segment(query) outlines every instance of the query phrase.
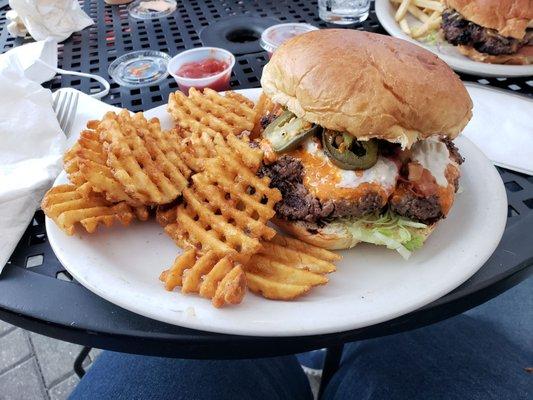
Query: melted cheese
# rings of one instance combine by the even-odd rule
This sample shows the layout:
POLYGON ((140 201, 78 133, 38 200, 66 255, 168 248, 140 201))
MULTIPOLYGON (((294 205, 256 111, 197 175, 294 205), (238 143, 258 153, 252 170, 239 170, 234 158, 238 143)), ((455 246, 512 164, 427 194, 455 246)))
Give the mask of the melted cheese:
POLYGON ((304 168, 304 185, 316 197, 326 200, 337 198, 351 200, 356 199, 371 191, 379 192, 386 199, 393 192, 398 176, 398 168, 394 162, 383 157, 379 158, 377 163, 371 169, 354 171, 344 170, 334 165, 322 149, 318 139, 310 138, 305 141, 301 148, 290 153, 301 161, 304 168))
POLYGON ((421 166, 430 171, 439 186, 447 187, 449 182, 446 178, 446 169, 449 164, 455 164, 450 158, 450 154, 445 143, 436 138, 427 138, 429 139, 419 141, 414 144, 411 149, 411 156, 412 160, 418 162, 421 166))

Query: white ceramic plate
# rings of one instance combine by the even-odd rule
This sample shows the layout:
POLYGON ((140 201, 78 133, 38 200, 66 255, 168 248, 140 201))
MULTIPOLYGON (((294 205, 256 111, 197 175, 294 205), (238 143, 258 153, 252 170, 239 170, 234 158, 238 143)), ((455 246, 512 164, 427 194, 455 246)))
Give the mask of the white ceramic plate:
MULTIPOLYGON (((410 41, 431 51, 437 55, 451 67, 457 71, 481 76, 502 77, 533 76, 533 65, 505 65, 491 64, 474 61, 463 55, 452 45, 446 42, 436 44, 432 45, 420 42, 410 37, 403 32, 394 18, 396 11, 396 7, 388 0, 375 0, 375 7, 376 15, 381 24, 388 33, 395 37, 410 41)), ((408 21, 410 25, 417 21, 416 19, 409 14, 408 21)))
MULTIPOLYGON (((58 229, 52 221, 46 219, 46 227, 51 245, 62 264, 85 287, 109 301, 139 314, 176 325, 208 331, 261 336, 294 336, 338 332, 379 323, 412 311, 444 295, 465 281, 481 267, 495 249, 504 230, 507 208, 506 194, 500 177, 493 165, 468 139, 460 137, 456 142, 466 160, 462 168, 462 193, 458 195, 450 216, 440 224, 423 248, 406 261, 395 252, 380 247, 362 244, 351 250, 342 252, 343 258, 326 286, 315 288, 309 295, 292 302, 270 301, 249 293, 240 306, 215 309, 208 301, 197 296, 165 291, 158 279, 160 272, 168 267, 180 251, 155 222, 135 223, 127 228, 117 226, 91 235, 80 233, 70 237, 58 229)), ((81 112, 85 119, 100 118, 102 113, 111 107, 85 96, 80 99, 81 112)), ((170 126, 171 122, 163 106, 145 113, 160 118, 164 126, 170 126)), ((240 92, 254 100, 259 96, 259 88, 240 92)), ((64 174, 58 178, 56 184, 67 182, 64 174)), ((79 117, 76 121, 77 128, 82 128, 84 122, 79 117)))

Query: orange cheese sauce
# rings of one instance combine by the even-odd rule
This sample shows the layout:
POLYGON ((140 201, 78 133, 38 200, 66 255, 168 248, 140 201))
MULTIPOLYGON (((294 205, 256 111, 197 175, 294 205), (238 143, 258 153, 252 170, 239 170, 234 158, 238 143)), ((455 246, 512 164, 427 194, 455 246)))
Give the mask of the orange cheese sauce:
MULTIPOLYGON (((364 183, 354 188, 338 187, 341 180, 339 168, 334 165, 327 159, 308 152, 303 149, 297 149, 287 154, 301 160, 305 171, 303 183, 311 194, 323 201, 334 199, 356 200, 371 191, 378 192, 384 192, 379 184, 371 183, 364 183)), ((383 193, 385 199, 388 197, 383 193)))
POLYGON ((446 216, 451 208, 455 197, 455 188, 454 184, 455 180, 459 178, 460 174, 459 168, 453 164, 448 164, 445 171, 445 176, 448 183, 446 186, 441 186, 437 184, 436 180, 429 170, 425 169, 417 162, 411 162, 409 165, 409 180, 414 186, 417 192, 425 196, 436 195, 443 214, 446 216))
POLYGON ((453 203, 455 196, 455 187, 453 183, 460 177, 460 171, 458 167, 452 164, 448 164, 447 169, 446 167, 445 175, 449 183, 446 188, 439 186, 438 190, 439 200, 442 210, 444 215, 447 215, 453 203))
MULTIPOLYGON (((395 182, 390 187, 386 187, 376 182, 362 182, 356 186, 355 185, 347 187, 341 184, 342 178, 342 170, 333 164, 328 157, 324 154, 319 141, 315 139, 311 139, 317 147, 316 150, 311 152, 305 148, 305 144, 294 150, 282 154, 296 158, 302 163, 304 170, 303 184, 311 194, 321 200, 325 201, 335 199, 354 201, 370 192, 376 192, 383 200, 383 207, 390 196, 394 190, 395 182)), ((264 139, 260 141, 260 147, 264 153, 264 160, 268 163, 272 163, 280 156, 273 151, 268 141, 264 139)), ((353 171, 360 178, 364 177, 363 171, 353 171)))

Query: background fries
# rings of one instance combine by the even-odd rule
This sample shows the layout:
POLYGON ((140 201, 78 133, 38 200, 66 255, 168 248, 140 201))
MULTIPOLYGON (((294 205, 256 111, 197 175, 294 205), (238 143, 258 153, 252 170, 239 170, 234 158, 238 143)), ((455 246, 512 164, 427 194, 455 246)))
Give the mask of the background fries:
POLYGON ((414 38, 420 38, 433 32, 439 29, 442 21, 442 14, 445 8, 444 4, 442 2, 434 0, 391 0, 392 3, 399 5, 395 15, 395 19, 404 33, 414 38), (407 20, 408 13, 410 14, 422 23, 418 25, 410 25, 407 20))

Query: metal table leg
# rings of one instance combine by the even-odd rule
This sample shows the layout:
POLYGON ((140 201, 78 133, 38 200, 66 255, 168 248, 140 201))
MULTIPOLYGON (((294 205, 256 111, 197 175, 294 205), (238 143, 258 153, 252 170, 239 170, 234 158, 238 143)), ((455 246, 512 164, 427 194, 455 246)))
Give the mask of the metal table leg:
POLYGON ((340 345, 331 347, 328 347, 324 363, 320 386, 318 394, 318 399, 322 398, 324 391, 332 377, 335 374, 339 367, 343 351, 344 345, 340 345))
POLYGON ((76 374, 80 379, 84 376, 86 372, 83 366, 83 364, 89 353, 92 348, 90 347, 83 347, 83 348, 80 352, 76 358, 74 362, 74 370, 76 374))

